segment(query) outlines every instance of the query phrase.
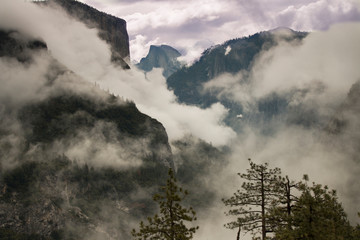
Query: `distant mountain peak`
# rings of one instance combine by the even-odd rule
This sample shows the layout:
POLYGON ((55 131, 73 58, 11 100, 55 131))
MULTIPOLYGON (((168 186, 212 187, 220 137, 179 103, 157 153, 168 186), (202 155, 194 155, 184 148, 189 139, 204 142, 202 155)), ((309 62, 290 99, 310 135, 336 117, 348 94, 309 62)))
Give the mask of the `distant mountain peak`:
POLYGON ((138 68, 144 70, 142 71, 148 72, 152 70, 154 68, 164 68, 163 75, 166 79, 168 77, 179 69, 181 68, 181 63, 177 60, 181 55, 179 51, 172 47, 167 45, 151 45, 149 51, 149 52, 146 57, 141 59, 140 63, 136 65, 138 68))
POLYGON ((273 29, 272 29, 268 32, 296 32, 290 28, 286 27, 278 27, 273 29))
POLYGON ((181 56, 180 52, 174 48, 168 45, 163 45, 164 44, 160 45, 151 45, 147 57, 149 57, 149 55, 153 54, 153 51, 162 51, 169 55, 172 55, 177 57, 181 56))
POLYGON ((297 32, 289 28, 285 27, 279 27, 274 29, 273 29, 269 31, 267 31, 271 34, 282 37, 293 37, 296 33, 297 32))

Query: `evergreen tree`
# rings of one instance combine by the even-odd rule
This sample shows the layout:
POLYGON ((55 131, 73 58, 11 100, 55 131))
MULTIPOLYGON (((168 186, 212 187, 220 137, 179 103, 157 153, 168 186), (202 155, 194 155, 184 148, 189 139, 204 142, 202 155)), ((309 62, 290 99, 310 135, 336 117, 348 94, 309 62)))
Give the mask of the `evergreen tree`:
POLYGON ((300 195, 300 187, 303 182, 297 182, 290 180, 288 176, 279 178, 279 193, 280 193, 278 201, 274 201, 272 205, 270 210, 269 217, 271 220, 274 230, 276 233, 277 238, 282 239, 292 239, 290 235, 292 231, 293 227, 293 215, 296 208, 296 204, 299 200, 298 196, 300 195))
MULTIPOLYGON (((352 239, 356 240, 357 238, 357 240, 360 239, 360 225, 358 224, 354 227, 353 228, 352 235, 352 239)), ((358 214, 359 218, 360 216, 360 211, 358 214)))
POLYGON ((271 207, 280 197, 279 182, 281 171, 279 168, 270 169, 267 163, 263 164, 256 164, 249 159, 250 167, 245 174, 238 174, 244 181, 241 187, 243 189, 236 191, 232 197, 223 201, 226 205, 233 208, 226 214, 237 216, 237 220, 226 224, 225 227, 232 229, 238 228, 237 240, 240 238, 240 231, 244 229, 245 233, 250 232, 254 234, 261 233, 261 239, 266 239, 266 234, 273 231, 273 225, 271 220, 270 211, 271 207))
POLYGON ((290 227, 278 225, 276 231, 276 239, 293 240, 291 239, 312 240, 332 240, 351 239, 352 230, 342 205, 338 201, 335 190, 329 190, 328 187, 313 183, 311 187, 304 183, 299 183, 299 189, 301 194, 294 205, 289 217, 290 227))
POLYGON ((153 218, 148 217, 148 226, 141 222, 138 233, 134 228, 132 232, 133 237, 137 240, 143 240, 147 239, 154 240, 187 240, 192 238, 198 227, 187 227, 184 222, 191 222, 196 219, 195 212, 192 208, 185 208, 180 205, 181 201, 188 195, 188 192, 177 186, 173 170, 169 168, 169 177, 166 186, 161 187, 161 193, 153 195, 153 200, 159 204, 160 210, 160 215, 156 214, 153 218))

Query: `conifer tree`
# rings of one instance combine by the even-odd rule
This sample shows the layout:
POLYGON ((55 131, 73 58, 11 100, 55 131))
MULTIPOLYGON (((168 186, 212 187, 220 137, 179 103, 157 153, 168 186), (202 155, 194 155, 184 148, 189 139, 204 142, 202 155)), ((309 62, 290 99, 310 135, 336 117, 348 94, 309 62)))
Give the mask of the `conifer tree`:
POLYGON ((181 201, 188 195, 188 192, 177 186, 177 182, 173 170, 169 168, 169 177, 166 186, 161 187, 161 193, 153 195, 153 200, 159 204, 160 210, 160 214, 156 214, 153 218, 149 217, 147 226, 144 222, 140 222, 140 228, 138 233, 134 228, 132 232, 133 237, 137 240, 143 240, 147 239, 152 240, 188 240, 192 238, 198 227, 189 227, 185 225, 185 222, 191 222, 196 220, 195 211, 191 208, 185 208, 180 205, 181 201))
MULTIPOLYGON (((319 184, 313 183, 311 187, 305 182, 301 182, 298 186, 301 193, 294 205, 288 219, 291 226, 286 226, 278 225, 276 231, 275 230, 276 239, 293 240, 291 239, 314 240, 328 240, 351 239, 352 230, 342 205, 338 201, 335 190, 329 190, 327 186, 323 186, 319 184)), ((308 180, 307 176, 303 179, 308 180)))
POLYGON ((241 187, 243 189, 236 191, 232 197, 223 201, 226 205, 232 208, 227 214, 237 216, 237 220, 226 224, 225 227, 232 229, 239 228, 237 239, 240 239, 240 231, 244 229, 245 233, 250 232, 254 234, 261 233, 261 239, 265 240, 268 232, 273 232, 273 227, 269 213, 272 205, 280 197, 279 182, 281 171, 278 167, 273 169, 269 168, 267 163, 263 164, 256 164, 249 159, 250 169, 247 169, 247 173, 242 174, 238 174, 244 181, 241 187))
POLYGON ((280 239, 291 239, 289 235, 290 235, 293 228, 293 214, 296 209, 296 205, 299 200, 301 182, 297 182, 290 180, 288 176, 284 177, 279 177, 279 199, 273 202, 269 215, 275 232, 276 232, 276 236, 280 239))

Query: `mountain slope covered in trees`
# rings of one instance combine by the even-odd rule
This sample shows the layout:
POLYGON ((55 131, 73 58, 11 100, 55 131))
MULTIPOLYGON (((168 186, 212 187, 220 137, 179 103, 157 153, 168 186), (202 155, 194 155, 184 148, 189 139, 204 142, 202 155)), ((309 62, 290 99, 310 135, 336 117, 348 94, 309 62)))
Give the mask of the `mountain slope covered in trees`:
MULTIPOLYGON (((3 89, 1 96, 0 145, 0 237, 27 239, 32 236, 36 239, 52 239, 129 238, 131 226, 145 215, 155 212, 155 205, 151 200, 151 196, 158 186, 164 183, 169 167, 174 168, 174 158, 179 162, 190 161, 181 168, 185 172, 192 167, 191 161, 201 161, 202 156, 215 161, 222 153, 207 143, 200 143, 204 147, 199 156, 193 155, 198 143, 189 141, 181 149, 182 154, 190 154, 185 156, 172 153, 167 134, 162 124, 139 111, 134 102, 124 100, 100 89, 97 85, 86 82, 52 57, 45 42, 14 30, 0 30, 0 50, 1 64, 8 66, 1 80, 4 85, 15 84, 32 85, 22 98, 3 89), (7 73, 13 71, 20 73, 19 78, 7 73), (39 73, 32 77, 27 71, 39 73), (219 155, 212 155, 215 150, 219 155)), ((210 190, 205 188, 201 191, 209 197, 198 207, 206 207, 215 199, 210 190)), ((201 178, 189 178, 185 175, 180 181, 187 181, 189 185, 202 186, 201 178)), ((194 197, 189 202, 198 202, 200 198, 194 197)), ((203 174, 209 173, 210 169, 204 169, 203 174)), ((208 164, 202 161, 201 166, 208 164)))
MULTIPOLYGON (((168 167, 173 167, 172 154, 164 127, 156 120, 139 112, 134 103, 123 100, 83 81, 51 57, 48 53, 44 42, 26 37, 15 31, 0 31, 1 58, 28 68, 35 67, 40 58, 45 58, 49 61, 42 84, 35 90, 36 94, 24 102, 13 102, 14 96, 5 99, 2 95, 0 134, 1 143, 0 148, 1 190, 0 203, 2 211, 0 215, 1 228, 24 234, 35 234, 46 238, 60 236, 64 239, 79 239, 86 232, 85 238, 94 235, 110 234, 114 237, 119 236, 123 228, 117 228, 122 221, 121 216, 134 217, 142 212, 151 211, 153 204, 147 204, 147 197, 131 197, 140 188, 151 188, 159 184, 166 175, 168 167)), ((18 81, 15 79, 5 79, 5 81, 18 81)))

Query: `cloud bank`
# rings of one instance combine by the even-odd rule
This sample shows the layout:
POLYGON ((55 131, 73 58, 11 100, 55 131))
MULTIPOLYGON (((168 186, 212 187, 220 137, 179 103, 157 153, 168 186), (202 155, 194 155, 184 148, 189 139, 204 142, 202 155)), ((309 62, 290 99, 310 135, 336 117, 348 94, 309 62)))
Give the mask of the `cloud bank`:
POLYGON ((272 29, 281 26, 301 31, 325 30, 335 23, 347 22, 360 20, 359 3, 355 0, 298 0, 290 2, 286 0, 261 1, 231 0, 222 1, 218 0, 162 1, 155 0, 149 1, 140 0, 134 1, 109 0, 105 1, 95 0, 82 0, 82 2, 89 4, 106 12, 122 18, 126 19, 131 42, 131 58, 137 62, 146 55, 150 44, 168 44, 180 50, 185 55, 184 60, 190 62, 199 57, 202 51, 212 45, 224 42, 229 39, 250 35, 260 31, 272 29), (140 38, 144 39, 142 43, 138 42, 140 38))
MULTIPOLYGON (((263 126, 247 126, 235 141, 235 133, 221 122, 228 111, 219 103, 206 110, 178 104, 173 93, 168 91, 160 70, 156 70, 146 75, 135 70, 125 72, 111 63, 109 47, 98 38, 96 32, 87 28, 82 24, 68 19, 65 13, 48 9, 43 9, 21 1, 8 1, 1 2, 0 15, 0 27, 9 29, 18 28, 32 36, 44 38, 52 55, 84 79, 92 83, 96 82, 104 89, 131 100, 135 101, 140 110, 156 118, 164 124, 171 140, 179 139, 188 134, 192 134, 216 145, 220 145, 232 143, 233 154, 230 164, 225 166, 224 171, 214 173, 207 180, 220 197, 228 196, 241 186, 236 173, 241 172, 248 167, 246 159, 250 157, 256 162, 269 162, 272 167, 281 167, 284 173, 293 178, 300 179, 303 173, 308 173, 311 179, 339 190, 339 197, 353 221, 356 217, 351 210, 356 208, 359 201, 358 184, 357 180, 360 172, 357 155, 358 132, 357 127, 358 114, 345 116, 352 124, 348 125, 345 132, 335 137, 325 134, 322 130, 281 123, 266 122, 263 126), (270 128, 276 126, 274 133, 265 136, 257 128, 270 128)), ((248 105, 247 111, 254 111, 252 102, 273 93, 287 96, 293 106, 303 105, 312 109, 329 121, 344 100, 352 84, 359 80, 360 74, 358 67, 360 61, 359 34, 359 24, 346 24, 332 27, 327 31, 320 31, 307 37, 302 45, 294 46, 284 43, 261 54, 249 73, 242 72, 235 75, 224 75, 210 82, 206 87, 218 89, 220 96, 248 105), (244 86, 242 79, 251 78, 250 84, 244 86)), ((35 64, 27 68, 1 59, 0 68, 3 73, 1 79, 0 99, 12 101, 15 106, 51 93, 49 91, 36 91, 44 85, 47 60, 40 54, 35 60, 35 64), (15 81, 8 82, 9 77, 15 81), (20 90, 25 94, 19 95, 20 90)), ((103 137, 99 132, 113 127, 99 122, 90 142, 80 132, 77 136, 78 142, 66 153, 75 158, 84 159, 88 157, 84 152, 94 148, 94 143, 103 137), (79 149, 85 150, 79 153, 79 149)), ((218 238, 222 236, 233 236, 230 231, 222 228, 222 224, 227 221, 225 217, 217 221, 208 221, 208 217, 200 216, 200 220, 205 219, 198 224, 203 226, 198 235, 198 239, 218 238)), ((333 15, 343 16, 350 12, 358 13, 353 2, 340 3, 332 0, 328 6, 333 6, 333 15)), ((20 135, 9 134, 1 141, 1 147, 10 145, 22 149, 21 132, 14 130, 10 131, 20 135)), ((287 11, 291 13, 293 8, 305 10, 309 8, 319 10, 324 2, 319 0, 317 5, 311 1, 297 3, 287 11)), ((256 5, 244 3, 253 19, 267 19, 267 15, 257 11, 256 5)), ((97 147, 105 149, 106 153, 123 154, 122 147, 101 144, 97 147)), ((222 203, 217 202, 208 214, 212 216, 223 216, 222 203)), ((211 14, 201 14, 206 21, 215 23, 220 18, 212 17, 220 14, 209 10, 211 14)), ((12 129, 18 129, 16 121, 9 125, 11 118, 1 118, 1 124, 12 129)), ((155 40, 144 34, 144 39, 138 38, 142 45, 155 40)), ((282 1, 277 1, 272 8, 283 9, 284 5, 282 1)), ((184 26, 180 20, 173 20, 173 27, 184 26)), ((103 158, 105 153, 99 149, 95 158, 103 158)), ((233 27, 237 26, 237 22, 231 22, 224 26, 233 27)), ((128 2, 128 8, 136 6, 134 2, 128 2)), ((194 16, 192 22, 201 21, 194 16)), ((0 108, 0 114, 4 114, 5 109, 0 108)), ((69 144, 60 141, 59 146, 69 144)), ((159 29, 168 30, 163 26, 158 26, 159 29)), ((228 3, 238 6, 236 1, 228 3)), ((109 162, 119 160, 108 158, 109 162)), ((320 24, 318 28, 328 28, 320 24)), ((178 4, 186 4, 180 0, 178 4)), ((8 156, 17 154, 10 152, 8 156)), ((260 8, 267 8, 266 4, 260 8)))
POLYGON ((3 1, 3 10, 0 15, 0 27, 7 29, 18 29, 32 36, 41 37, 47 44, 52 56, 78 75, 91 83, 98 83, 101 88, 115 94, 135 102, 140 110, 163 123, 171 140, 179 139, 188 134, 192 134, 216 145, 226 145, 236 134, 221 122, 228 112, 222 105, 216 104, 208 109, 202 109, 192 106, 186 106, 177 103, 174 93, 167 90, 166 82, 159 69, 145 75, 134 68, 128 71, 124 71, 111 62, 109 46, 98 38, 96 30, 86 28, 84 24, 68 18, 64 12, 48 8, 36 6, 33 4, 20 1, 3 1), (28 9, 24 13, 23 8, 28 9))
MULTIPOLYGON (((328 186, 332 189, 336 189, 351 222, 356 223, 360 222, 355 210, 360 199, 358 179, 360 172, 360 164, 358 145, 360 140, 358 127, 354 126, 360 117, 357 105, 358 93, 353 88, 360 80, 360 71, 358 67, 360 60, 360 23, 346 23, 331 26, 328 30, 312 33, 303 40, 301 44, 297 43, 280 42, 278 46, 262 52, 256 59, 250 71, 243 71, 236 74, 224 74, 212 80, 204 85, 205 90, 215 93, 220 100, 224 99, 238 103, 244 106, 244 119, 238 121, 244 121, 250 115, 259 111, 259 101, 263 101, 274 95, 284 98, 288 102, 287 111, 282 112, 273 118, 262 122, 244 122, 242 131, 232 146, 233 152, 230 163, 218 177, 215 189, 220 190, 219 196, 230 196, 241 186, 241 182, 236 173, 242 172, 249 167, 246 159, 251 158, 257 163, 269 162, 270 167, 280 167, 283 173, 296 180, 301 180, 303 174, 308 174, 311 181, 328 186), (337 134, 329 133, 328 125, 336 118, 340 118, 346 123, 337 134), (315 124, 301 125, 301 118, 311 117, 317 120, 315 124), (349 93, 350 89, 354 92, 350 98, 349 93)), ((204 220, 205 231, 200 239, 206 239, 208 232, 220 223, 204 220)), ((227 210, 215 205, 213 215, 217 216, 227 210)), ((225 222, 230 220, 225 217, 218 222, 225 222)), ((232 232, 224 229, 224 236, 232 232)), ((217 231, 213 234, 223 235, 217 231)), ((233 230, 232 237, 236 234, 233 230)))

